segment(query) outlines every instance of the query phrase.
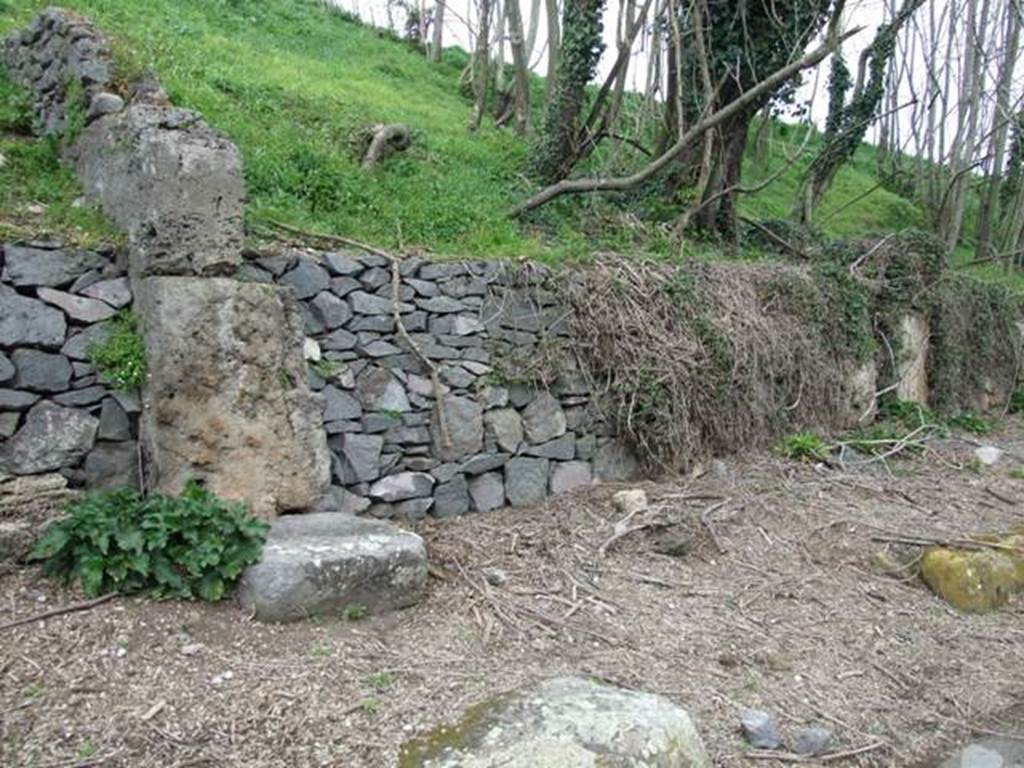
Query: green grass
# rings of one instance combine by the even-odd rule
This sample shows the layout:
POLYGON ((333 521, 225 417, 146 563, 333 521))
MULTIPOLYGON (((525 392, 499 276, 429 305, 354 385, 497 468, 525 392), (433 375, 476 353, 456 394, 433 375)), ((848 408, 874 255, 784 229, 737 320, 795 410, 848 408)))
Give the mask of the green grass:
POLYGON ((95 206, 82 204, 80 188, 71 170, 60 164, 59 143, 55 140, 32 140, 32 118, 26 93, 10 81, 5 70, 0 67, 0 238, 32 240, 54 236, 86 247, 100 243, 118 242, 120 237, 95 206))
MULTIPOLYGON (((507 218, 505 213, 533 189, 523 174, 531 143, 487 124, 476 134, 465 130, 471 103, 458 84, 466 53, 448 49, 441 64, 432 64, 407 44, 311 0, 149 0, 142 10, 136 0, 65 0, 64 4, 85 13, 112 37, 120 74, 127 79, 149 67, 157 71, 174 103, 197 110, 238 144, 245 158, 249 227, 273 218, 308 229, 337 233, 388 247, 421 247, 443 255, 534 258, 552 262, 584 258, 598 248, 676 256, 679 251, 665 227, 643 222, 603 198, 562 199, 544 208, 527 227, 507 218), (370 175, 361 171, 350 141, 367 124, 404 121, 414 129, 414 146, 370 175)), ((821 207, 817 224, 831 237, 846 237, 905 229, 923 224, 920 208, 890 191, 876 187, 873 149, 865 145, 842 171, 821 207)), ((57 167, 55 147, 18 140, 0 144, 10 162, 0 173, 2 211, 9 212, 37 199, 47 204, 46 225, 81 229, 89 235, 109 232, 93 212, 71 207, 78 192, 69 174, 57 167)), ((793 209, 801 170, 813 154, 815 137, 802 160, 759 194, 741 198, 741 212, 755 218, 787 217, 793 209)), ((767 167, 747 161, 744 184, 751 186, 781 165, 803 137, 800 129, 775 123, 767 167)), ((49 0, 0 0, 0 33, 23 26, 49 0)), ((639 165, 641 158, 624 144, 606 143, 593 159, 620 171, 639 165)), ((719 249, 691 242, 684 252, 721 258, 719 249)), ((534 77, 534 124, 539 124, 543 81, 534 77)), ((5 82, 0 91, 6 101, 12 90, 5 82)))

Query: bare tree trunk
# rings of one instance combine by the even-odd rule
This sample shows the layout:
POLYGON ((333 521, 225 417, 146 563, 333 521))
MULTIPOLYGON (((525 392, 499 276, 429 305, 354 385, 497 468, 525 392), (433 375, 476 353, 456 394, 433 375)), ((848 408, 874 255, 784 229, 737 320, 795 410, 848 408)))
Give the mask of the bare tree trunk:
POLYGON ((968 0, 968 17, 966 26, 964 66, 956 137, 954 141, 954 156, 949 168, 952 175, 939 209, 938 233, 950 252, 954 250, 960 239, 974 156, 984 84, 985 47, 989 8, 989 0, 983 0, 980 12, 976 0, 968 0))
POLYGON ((529 127, 530 106, 529 99, 529 75, 528 68, 529 64, 523 38, 523 31, 519 0, 506 0, 506 8, 510 37, 510 45, 514 64, 513 106, 516 134, 525 135, 529 127))
POLYGON ((443 45, 443 29, 445 9, 445 0, 437 0, 434 13, 432 41, 429 52, 429 57, 432 62, 440 62, 443 45))
POLYGON ((540 0, 531 0, 530 10, 525 45, 525 51, 528 60, 532 56, 536 45, 537 36, 539 28, 540 8, 540 0))
POLYGON ((478 0, 478 26, 477 39, 474 63, 472 87, 474 95, 474 105, 469 125, 470 131, 479 129, 486 106, 489 81, 489 70, 490 52, 489 41, 492 0, 478 0))
POLYGON ((545 0, 545 4, 548 39, 548 54, 545 90, 545 113, 549 108, 556 91, 558 62, 561 55, 560 15, 558 0, 545 0))
MULTIPOLYGON (((999 189, 1002 182, 1004 157, 1006 152, 1009 129, 1014 117, 1009 109, 1014 66, 1016 62, 1020 36, 1020 19, 1013 0, 1004 7, 1006 25, 1003 52, 996 84, 996 104, 992 119, 989 170, 977 218, 975 259, 985 259, 993 255, 993 222, 996 216, 999 189)), ((1008 261, 1006 267, 1011 267, 1008 261)))

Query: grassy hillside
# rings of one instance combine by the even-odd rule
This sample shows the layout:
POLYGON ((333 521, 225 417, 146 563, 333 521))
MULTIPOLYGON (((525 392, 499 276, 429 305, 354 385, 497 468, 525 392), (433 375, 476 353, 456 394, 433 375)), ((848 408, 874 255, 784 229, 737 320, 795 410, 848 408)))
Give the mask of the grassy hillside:
MULTIPOLYGON (((531 190, 521 171, 530 147, 507 131, 486 127, 472 135, 465 130, 470 103, 457 84, 465 54, 450 50, 441 64, 431 64, 405 44, 323 7, 314 0, 148 0, 141 9, 137 0, 65 0, 63 4, 82 11, 112 35, 120 67, 128 75, 150 67, 158 72, 174 102, 198 110, 239 145, 245 157, 250 223, 271 217, 312 229, 340 233, 386 246, 423 246, 443 254, 532 257, 557 260, 601 248, 658 250, 665 247, 654 229, 634 224, 598 201, 559 203, 543 211, 537 228, 524 228, 504 217, 509 207, 531 190), (361 171, 350 143, 354 130, 376 122, 406 122, 415 129, 415 146, 371 175, 361 171)), ((864 147, 854 163, 843 169, 822 210, 822 229, 834 237, 900 229, 920 223, 920 212, 908 201, 880 188, 851 204, 875 185, 871 148, 864 147)), ((797 165, 757 195, 743 199, 742 210, 752 217, 781 217, 791 212, 799 177, 797 165)), ((0 33, 25 24, 45 0, 0 0, 0 33)), ((754 184, 785 162, 784 146, 796 142, 777 128, 767 168, 748 161, 746 184, 754 184)), ((55 174, 53 149, 43 149, 42 162, 55 174)), ((53 195, 68 219, 68 191, 53 195)))

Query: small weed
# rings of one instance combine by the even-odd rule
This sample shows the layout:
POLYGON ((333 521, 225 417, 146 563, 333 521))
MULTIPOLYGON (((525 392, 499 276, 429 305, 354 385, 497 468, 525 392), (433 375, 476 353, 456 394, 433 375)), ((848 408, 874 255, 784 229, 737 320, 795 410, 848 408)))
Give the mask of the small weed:
POLYGON ((27 698, 36 698, 43 694, 45 687, 42 682, 36 681, 23 690, 23 695, 27 698))
POLYGON ((787 436, 783 439, 778 448, 779 452, 788 459, 800 461, 823 461, 829 459, 829 445, 819 436, 813 433, 803 432, 787 436))
POLYGON ((972 457, 964 465, 965 470, 969 471, 975 474, 982 474, 985 466, 983 462, 978 457, 972 457))
POLYGON ((333 648, 327 641, 319 641, 314 643, 310 651, 310 656, 314 658, 327 658, 333 655, 333 648))
POLYGON ((391 686, 396 681, 397 677, 395 673, 385 670, 383 670, 372 674, 367 678, 367 682, 370 686, 379 691, 383 690, 391 686))
POLYGON ((87 739, 80 744, 77 750, 77 755, 79 758, 86 759, 93 757, 97 752, 97 748, 93 742, 89 739, 87 739))
POLYGON ((366 617, 368 613, 368 609, 365 605, 357 604, 349 604, 344 610, 342 614, 345 621, 357 621, 366 617))
POLYGON ((383 706, 382 702, 378 699, 371 697, 362 700, 359 704, 359 708, 364 712, 368 714, 376 714, 380 712, 383 706))
POLYGON ((1009 470, 1007 474, 1009 478, 1016 480, 1024 480, 1024 467, 1016 467, 1009 470))
POLYGON ((90 361, 98 371, 101 379, 119 389, 131 391, 140 389, 145 381, 147 366, 147 356, 137 316, 129 310, 123 308, 109 322, 110 334, 104 342, 90 346, 87 352, 90 361))
POLYGON ((345 364, 339 361, 323 358, 320 360, 310 363, 311 368, 322 378, 326 380, 331 380, 345 369, 345 364))

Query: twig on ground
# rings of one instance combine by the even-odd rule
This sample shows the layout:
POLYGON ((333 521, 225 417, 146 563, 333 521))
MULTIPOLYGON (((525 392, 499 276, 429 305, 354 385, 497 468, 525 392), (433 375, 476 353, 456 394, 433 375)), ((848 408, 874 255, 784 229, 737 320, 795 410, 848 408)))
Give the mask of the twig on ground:
POLYGON ((0 625, 0 632, 10 629, 62 615, 91 609, 107 602, 119 596, 119 593, 110 593, 92 600, 72 604, 0 625))
POLYGON ((796 753, 768 750, 758 750, 747 753, 746 758, 755 759, 776 760, 781 762, 796 763, 824 763, 855 756, 879 749, 887 745, 884 741, 878 741, 864 746, 831 752, 818 755, 801 755, 796 753))
POLYGON ((710 519, 711 515, 731 502, 730 498, 707 507, 701 514, 700 518, 701 522, 707 530, 711 537, 720 555, 725 554, 726 550, 722 544, 710 519))

